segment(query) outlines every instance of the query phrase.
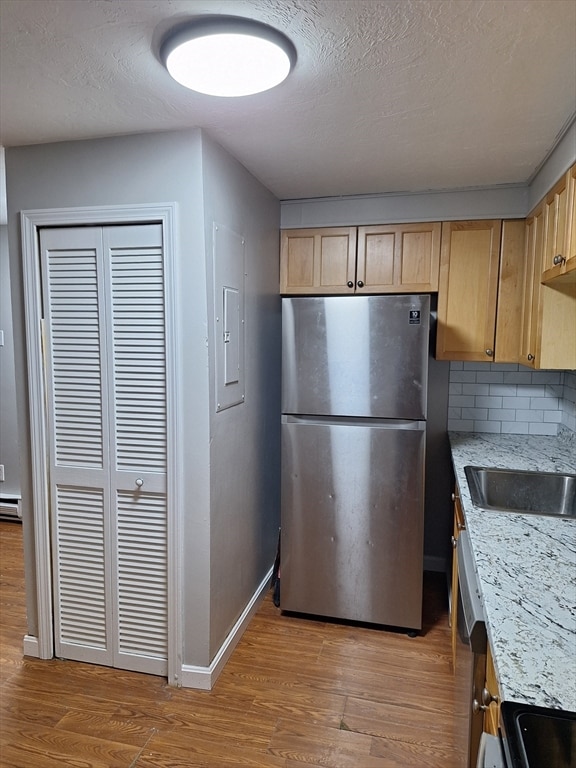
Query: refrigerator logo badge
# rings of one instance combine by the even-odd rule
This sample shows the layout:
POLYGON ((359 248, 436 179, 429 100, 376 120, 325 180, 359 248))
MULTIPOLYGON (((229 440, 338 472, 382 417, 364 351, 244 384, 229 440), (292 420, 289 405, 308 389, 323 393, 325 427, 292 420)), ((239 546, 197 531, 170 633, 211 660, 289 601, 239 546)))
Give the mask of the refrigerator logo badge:
POLYGON ((409 324, 420 324, 421 312, 420 310, 410 310, 409 317, 409 324))

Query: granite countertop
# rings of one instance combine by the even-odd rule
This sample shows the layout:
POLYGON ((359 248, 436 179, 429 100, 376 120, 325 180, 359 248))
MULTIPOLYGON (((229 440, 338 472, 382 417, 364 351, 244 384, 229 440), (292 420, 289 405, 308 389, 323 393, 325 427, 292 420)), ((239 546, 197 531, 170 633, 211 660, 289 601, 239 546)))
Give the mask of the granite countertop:
POLYGON ((492 651, 502 699, 576 711, 576 520, 515 513, 484 511, 472 505, 464 470, 466 465, 572 473, 576 471, 576 441, 560 437, 550 437, 450 432, 449 436, 454 467, 484 606, 488 636, 492 651))

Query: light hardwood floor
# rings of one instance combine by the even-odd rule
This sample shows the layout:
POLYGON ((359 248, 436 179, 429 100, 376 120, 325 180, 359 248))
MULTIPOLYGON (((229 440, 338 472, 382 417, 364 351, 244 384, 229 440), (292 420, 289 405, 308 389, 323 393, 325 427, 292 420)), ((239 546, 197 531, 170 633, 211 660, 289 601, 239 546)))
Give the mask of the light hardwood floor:
POLYGON ((62 660, 41 661, 22 657, 22 638, 26 631, 21 529, 18 523, 0 522, 1 635, 0 640, 1 697, 0 765, 4 768, 225 768, 234 766, 254 768, 460 768, 462 761, 463 720, 457 714, 457 697, 452 676, 445 578, 437 574, 425 574, 424 631, 414 639, 401 632, 282 615, 267 596, 211 692, 170 688, 162 678, 62 660))

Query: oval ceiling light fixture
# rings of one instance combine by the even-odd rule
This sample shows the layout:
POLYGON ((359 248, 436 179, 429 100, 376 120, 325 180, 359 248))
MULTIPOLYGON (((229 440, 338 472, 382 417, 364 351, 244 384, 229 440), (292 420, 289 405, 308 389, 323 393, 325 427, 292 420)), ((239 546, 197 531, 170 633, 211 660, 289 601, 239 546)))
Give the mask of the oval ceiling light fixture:
POLYGON ((170 75, 183 86, 203 94, 226 97, 244 96, 265 91, 279 84, 288 76, 296 61, 296 51, 290 40, 280 32, 262 23, 246 18, 227 16, 212 16, 198 18, 176 28, 163 41, 160 52, 161 58, 170 75))

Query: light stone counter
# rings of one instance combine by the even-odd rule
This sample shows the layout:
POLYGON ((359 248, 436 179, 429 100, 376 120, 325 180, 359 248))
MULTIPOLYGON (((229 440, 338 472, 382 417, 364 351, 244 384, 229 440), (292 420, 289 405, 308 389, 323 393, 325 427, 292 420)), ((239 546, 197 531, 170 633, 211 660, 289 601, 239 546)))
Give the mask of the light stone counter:
POLYGON ((549 707, 556 707, 576 711, 576 520, 483 510, 473 507, 464 471, 466 465, 528 470, 576 472, 576 441, 560 437, 548 437, 450 432, 453 463, 483 599, 488 635, 493 654, 502 699, 549 707))

